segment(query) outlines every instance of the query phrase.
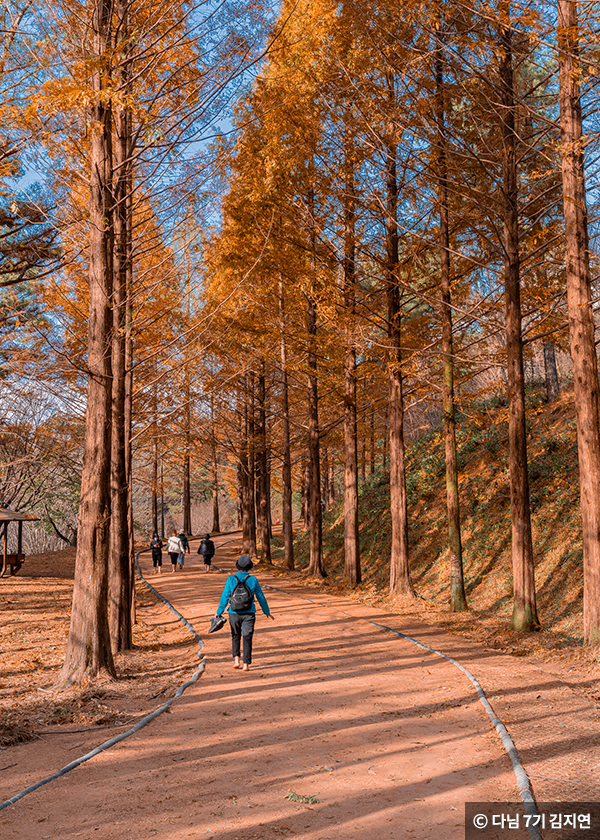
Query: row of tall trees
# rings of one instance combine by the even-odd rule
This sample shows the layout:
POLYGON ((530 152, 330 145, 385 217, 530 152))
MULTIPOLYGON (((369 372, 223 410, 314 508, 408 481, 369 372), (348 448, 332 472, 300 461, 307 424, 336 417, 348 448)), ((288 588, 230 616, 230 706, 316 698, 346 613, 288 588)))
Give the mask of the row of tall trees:
MULTIPOLYGON (((576 392, 584 533, 585 639, 597 645, 600 529, 596 518, 597 373, 585 181, 582 101, 593 101, 594 11, 587 7, 582 36, 575 2, 517 4, 502 0, 494 4, 467 3, 452 9, 441 3, 384 3, 366 13, 356 5, 308 3, 282 8, 280 20, 286 21, 276 49, 241 106, 229 166, 229 192, 223 204, 223 218, 208 248, 209 308, 235 335, 220 360, 241 427, 240 462, 245 473, 248 415, 261 400, 265 368, 273 384, 271 415, 274 457, 290 464, 289 423, 296 424, 295 443, 306 467, 306 505, 310 534, 310 574, 324 575, 321 528, 322 448, 338 430, 345 471, 344 504, 346 575, 351 585, 360 581, 357 417, 375 407, 387 426, 392 534, 390 592, 411 595, 404 431, 408 407, 427 400, 442 410, 445 438, 451 609, 465 610, 455 432, 455 390, 493 364, 504 369, 508 397, 514 628, 538 629, 527 464, 524 353, 543 343, 551 369, 554 345, 565 346, 568 319, 576 392), (373 367, 376 374, 362 406, 357 391, 373 367)), ((289 496, 289 469, 284 467, 282 492, 289 496)), ((292 563, 289 534, 285 554, 292 563)), ((244 505, 255 504, 246 492, 244 505)))
POLYGON ((20 291, 0 300, 0 328, 6 331, 5 384, 31 373, 86 413, 82 440, 76 576, 69 642, 61 682, 69 683, 104 670, 114 674, 113 652, 131 645, 133 545, 138 482, 152 501, 152 525, 158 527, 158 470, 164 456, 177 463, 184 512, 190 512, 192 461, 201 452, 216 500, 224 483, 236 494, 245 547, 270 563, 271 499, 279 497, 287 567, 294 568, 293 493, 298 490, 310 540, 309 574, 324 577, 322 511, 333 499, 342 466, 345 574, 351 586, 361 582, 359 483, 368 467, 389 482, 391 522, 390 592, 413 596, 409 543, 405 433, 433 413, 444 427, 451 610, 466 610, 455 433, 458 395, 481 390, 497 371, 508 396, 514 628, 538 628, 528 485, 524 361, 539 346, 551 372, 556 348, 570 347, 575 381, 584 544, 584 630, 587 643, 598 644, 600 590, 600 438, 592 272, 585 179, 595 147, 593 112, 584 133, 583 110, 594 102, 597 12, 572 0, 449 4, 388 0, 368 9, 348 2, 284 2, 275 14, 257 4, 67 0, 58 6, 6 6, 2 111, 11 125, 2 178, 7 246, 22 237, 21 262, 6 250, 5 287, 20 291), (21 199, 16 160, 48 171, 44 200, 21 199))

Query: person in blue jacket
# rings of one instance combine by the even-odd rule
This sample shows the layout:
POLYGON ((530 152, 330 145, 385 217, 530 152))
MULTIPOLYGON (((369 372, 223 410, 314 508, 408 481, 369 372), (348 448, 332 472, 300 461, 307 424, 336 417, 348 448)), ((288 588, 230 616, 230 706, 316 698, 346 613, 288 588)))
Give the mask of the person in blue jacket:
POLYGON ((234 661, 233 667, 248 671, 252 660, 252 644, 256 613, 255 597, 257 599, 264 614, 269 618, 274 619, 270 611, 269 606, 257 578, 248 573, 253 566, 250 555, 241 555, 236 563, 238 572, 228 578, 222 593, 216 615, 221 616, 229 604, 228 615, 232 638, 232 653, 234 661), (251 594, 251 602, 245 610, 234 610, 229 602, 240 580, 247 586, 251 594), (240 642, 243 637, 243 664, 240 663, 240 642))

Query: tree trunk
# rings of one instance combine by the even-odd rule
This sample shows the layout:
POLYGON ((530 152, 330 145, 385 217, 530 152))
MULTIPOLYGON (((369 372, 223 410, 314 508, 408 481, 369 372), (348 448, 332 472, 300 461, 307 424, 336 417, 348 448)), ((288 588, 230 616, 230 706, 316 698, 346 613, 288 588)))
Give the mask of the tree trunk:
POLYGON ((442 356, 443 372, 442 395, 444 423, 447 516, 450 559, 450 611, 466 611, 467 607, 464 585, 458 485, 458 473, 456 443, 456 427, 454 393, 453 340, 452 303, 451 299, 449 219, 448 202, 447 147, 445 120, 445 90, 443 40, 444 35, 437 6, 438 22, 438 46, 436 50, 436 108, 438 143, 438 158, 437 165, 440 226, 442 317, 442 356))
POLYGON ((370 478, 373 478, 375 471, 376 449, 375 422, 375 408, 372 402, 370 409, 369 422, 370 444, 370 455, 369 472, 370 478))
MULTIPOLYGON (((129 124, 128 114, 123 106, 117 106, 114 119, 114 141, 113 218, 114 228, 112 356, 111 494, 111 516, 109 566, 109 623, 113 652, 132 648, 131 593, 132 580, 131 573, 128 504, 127 459, 125 413, 126 391, 126 344, 128 257, 128 226, 127 211, 129 124)), ((127 3, 117 2, 118 38, 127 38, 127 3)), ((126 68, 121 65, 119 75, 121 85, 125 84, 126 68)))
POLYGON ((587 645, 600 645, 600 441, 598 376, 590 276, 587 210, 582 133, 581 99, 578 81, 580 73, 577 3, 572 0, 558 0, 558 45, 563 196, 563 208, 565 224, 565 257, 570 340, 574 379, 574 399, 576 411, 580 485, 580 497, 583 533, 583 562, 584 584, 583 612, 584 640, 587 645))
MULTIPOLYGON (((347 318, 350 322, 346 329, 344 363, 344 558, 345 576, 352 588, 361 582, 358 479, 357 414, 356 353, 353 332, 353 324, 356 312, 355 289, 356 278, 355 263, 355 229, 356 203, 354 179, 354 158, 353 143, 347 118, 345 129, 345 180, 343 201, 344 221, 344 302, 347 318)), ((364 458, 363 460, 363 480, 364 478, 364 458)))
POLYGON ((158 401, 157 386, 155 385, 153 389, 153 431, 152 454, 153 458, 152 465, 151 499, 152 499, 152 511, 153 533, 160 534, 159 526, 158 511, 158 401))
POLYGON ((305 529, 308 529, 310 516, 309 515, 309 465, 306 452, 303 452, 301 460, 301 517, 305 529))
POLYGON ((333 453, 330 453, 329 458, 329 468, 328 491, 328 497, 327 499, 328 509, 331 509, 335 503, 337 496, 336 484, 335 463, 333 453))
POLYGON ((257 416, 258 414, 256 441, 257 485, 257 498, 258 504, 257 527, 261 548, 261 562, 272 564, 271 553, 268 508, 269 504, 268 499, 267 449, 266 440, 266 381, 264 360, 261 360, 260 369, 257 379, 257 416))
POLYGON ((316 301, 310 296, 308 303, 308 365, 309 369, 308 384, 309 408, 309 476, 308 497, 310 558, 308 572, 319 579, 325 577, 322 553, 322 526, 319 431, 318 401, 317 354, 316 344, 317 326, 317 312, 316 301))
POLYGON ((216 534, 220 533, 219 489, 218 460, 217 453, 216 439, 213 434, 212 447, 212 488, 213 510, 213 514, 212 533, 216 534))
POLYGON ((290 438, 289 398, 287 364, 287 353, 285 325, 285 305, 283 283, 280 278, 279 285, 279 306, 281 335, 280 352, 282 376, 282 447, 283 451, 282 474, 282 522, 284 541, 284 552, 285 564, 288 569, 293 570, 295 565, 294 559, 293 538, 292 480, 290 438))
POLYGON ((546 391, 547 402, 553 402, 559 395, 560 389, 556 362, 555 345, 550 341, 544 341, 543 345, 544 359, 544 364, 546 391))
MULTIPOLYGON (((403 425, 404 419, 403 390, 401 359, 401 318, 400 291, 397 274, 398 266, 397 198, 398 192, 396 169, 396 144, 390 139, 386 144, 386 275, 388 312, 389 362, 389 424, 390 480, 391 542, 390 578, 390 595, 402 594, 414 596, 409 564, 408 521, 404 435, 403 425)), ((394 101, 394 80, 392 74, 386 73, 386 81, 390 106, 394 101)), ((392 137, 393 126, 390 132, 392 137)))
POLYGON ((322 490, 322 496, 325 510, 329 509, 328 501, 330 496, 329 481, 329 451, 327 446, 322 446, 321 451, 322 455, 321 462, 322 490))
POLYGON ((126 273, 127 279, 126 312, 125 363, 126 368, 125 391, 125 429, 126 467, 128 519, 129 548, 131 587, 131 616, 132 624, 136 624, 135 581, 136 577, 135 560, 135 544, 133 498, 133 464, 132 441, 133 413, 133 337, 132 333, 133 313, 133 283, 132 240, 131 233, 132 211, 131 173, 128 167, 127 206, 127 262, 126 273))
POLYGON ((250 553, 250 529, 249 498, 250 493, 249 482, 248 434, 248 394, 246 384, 244 382, 243 399, 243 414, 240 414, 240 442, 239 465, 239 483, 240 491, 239 508, 241 517, 242 537, 242 549, 243 553, 250 553))
POLYGON ((108 620, 108 567, 110 507, 111 400, 112 396, 111 343, 112 316, 110 304, 112 294, 111 149, 111 115, 104 91, 108 84, 106 57, 110 44, 111 2, 96 0, 92 8, 91 28, 95 61, 92 77, 95 100, 91 110, 89 227, 90 231, 89 276, 90 287, 88 333, 88 389, 79 516, 79 525, 71 619, 64 664, 58 678, 59 685, 79 683, 87 677, 95 678, 100 672, 115 675, 108 620))
POLYGON ((504 0, 500 7, 507 23, 502 25, 500 33, 501 51, 500 72, 501 90, 501 130, 503 149, 504 235, 504 275, 506 318, 507 368, 509 412, 509 457, 512 539, 513 590, 514 596, 512 627, 517 630, 539 630, 539 622, 537 617, 527 462, 525 397, 522 337, 522 322, 520 296, 519 234, 518 225, 518 191, 515 123, 515 102, 512 53, 512 32, 510 26, 510 1, 504 0))
POLYGON ((183 532, 187 535, 192 535, 191 510, 191 399, 191 393, 188 373, 185 377, 184 397, 185 401, 184 416, 184 421, 185 425, 184 432, 184 444, 182 493, 183 521, 183 532))

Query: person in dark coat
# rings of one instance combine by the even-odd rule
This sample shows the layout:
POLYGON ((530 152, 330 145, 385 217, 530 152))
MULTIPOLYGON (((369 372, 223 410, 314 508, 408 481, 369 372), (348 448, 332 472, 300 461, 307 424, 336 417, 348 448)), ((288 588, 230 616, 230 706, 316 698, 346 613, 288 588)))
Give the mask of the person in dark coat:
POLYGON ((201 542, 198 549, 198 554, 203 557, 205 568, 205 572, 211 572, 211 567, 212 559, 215 553, 215 547, 214 543, 210 538, 210 534, 206 534, 204 539, 201 542))
POLYGON ((154 573, 161 573, 162 569, 162 552, 163 544, 158 535, 155 533, 151 541, 150 545, 152 552, 152 556, 154 571, 154 573))

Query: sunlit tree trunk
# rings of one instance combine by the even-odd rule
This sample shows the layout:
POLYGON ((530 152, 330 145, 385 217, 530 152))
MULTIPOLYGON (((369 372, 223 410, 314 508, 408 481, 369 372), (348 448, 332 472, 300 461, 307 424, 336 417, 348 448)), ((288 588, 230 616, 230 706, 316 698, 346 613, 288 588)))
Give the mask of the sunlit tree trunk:
POLYGON ((280 353, 282 377, 282 448, 283 452, 282 471, 282 522, 284 541, 284 554, 285 564, 288 569, 294 569, 293 528, 291 455, 290 442, 290 421, 286 334, 285 305, 283 281, 279 280, 279 307, 281 336, 280 345, 280 353))
POLYGON ((152 442, 152 475, 151 488, 152 510, 153 533, 159 534, 158 501, 158 462, 159 458, 158 449, 158 397, 157 386, 153 385, 152 405, 153 417, 152 442))
MULTIPOLYGON (((126 363, 128 252, 129 116, 122 104, 114 111, 113 159, 114 165, 113 190, 114 258, 113 262, 112 333, 112 376, 111 477, 111 516, 109 566, 109 622, 113 652, 130 649, 132 645, 132 623, 131 619, 132 585, 129 532, 126 427, 126 363)), ((116 6, 117 38, 120 43, 126 42, 128 26, 128 0, 118 0, 116 6)), ((122 89, 126 88, 128 70, 125 53, 121 50, 119 71, 116 76, 122 89)))
POLYGON ((467 607, 464 585, 459 501, 454 388, 453 326, 452 316, 448 196, 447 147, 445 120, 446 102, 444 72, 443 34, 438 6, 438 46, 436 50, 436 110, 438 153, 437 169, 438 173, 438 193, 440 225, 441 281, 442 309, 442 355, 443 377, 442 389, 446 474, 446 501, 450 559, 450 611, 465 611, 467 607))
POLYGON ((520 289, 517 158, 511 22, 510 17, 510 2, 503 1, 500 6, 501 16, 500 41, 501 125, 503 165, 504 221, 504 268, 509 416, 509 461, 512 529, 513 603, 512 628, 519 630, 531 630, 540 628, 537 617, 527 460, 525 398, 520 289))
POLYGON ((183 532, 187 535, 192 534, 191 511, 191 427, 192 423, 191 412, 191 392, 189 378, 189 374, 185 372, 184 397, 185 402, 184 411, 184 445, 182 486, 183 532))
POLYGON ((565 224, 565 252, 570 341, 574 380, 574 399, 576 412, 583 542, 584 597, 583 602, 584 639, 586 644, 596 646, 600 644, 600 443, 598 377, 589 262, 589 247, 581 103, 578 14, 577 3, 573 0, 558 0, 558 45, 563 196, 563 208, 565 224))
MULTIPOLYGON (((352 328, 349 324, 346 333, 344 364, 344 554, 345 576, 351 586, 357 586, 361 581, 361 575, 359 534, 358 483, 356 352, 352 328)), ((355 291, 356 276, 355 265, 355 231, 356 201, 354 179, 354 155, 353 142, 347 117, 345 129, 345 163, 345 177, 343 202, 344 220, 344 301, 347 317, 354 321, 356 312, 355 291)))
POLYGON ((112 313, 109 306, 112 296, 112 206, 111 113, 105 92, 110 82, 106 58, 110 47, 111 3, 96 0, 91 9, 92 66, 91 72, 94 100, 91 110, 89 227, 90 233, 89 264, 88 391, 79 513, 79 526, 71 618, 64 664, 58 678, 60 685, 78 683, 87 677, 95 677, 101 672, 115 675, 108 620, 108 566, 110 515, 111 402, 112 398, 111 348, 112 313))
POLYGON ((308 301, 308 365, 309 369, 308 384, 309 410, 309 473, 308 498, 310 559, 308 571, 312 576, 320 578, 324 577, 322 550, 322 529, 320 457, 318 400, 317 353, 316 347, 317 325, 317 307, 315 301, 311 296, 308 301))
POLYGON ((259 372, 257 376, 257 423, 256 446, 257 480, 257 499, 258 503, 257 518, 258 537, 261 545, 261 562, 268 564, 272 563, 271 554, 269 520, 268 509, 269 505, 268 494, 266 408, 266 385, 265 362, 261 360, 259 372))
MULTIPOLYGON (((389 355, 388 362, 389 388, 389 431, 390 477, 391 545, 390 576, 390 591, 392 595, 399 594, 414 595, 409 563, 408 526, 404 432, 404 414, 402 373, 400 289, 398 278, 398 247, 397 206, 398 190, 396 168, 397 148, 392 139, 393 126, 386 144, 386 282, 387 288, 389 355)), ((386 81, 390 106, 394 103, 394 78, 389 72, 386 81)))

